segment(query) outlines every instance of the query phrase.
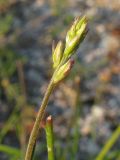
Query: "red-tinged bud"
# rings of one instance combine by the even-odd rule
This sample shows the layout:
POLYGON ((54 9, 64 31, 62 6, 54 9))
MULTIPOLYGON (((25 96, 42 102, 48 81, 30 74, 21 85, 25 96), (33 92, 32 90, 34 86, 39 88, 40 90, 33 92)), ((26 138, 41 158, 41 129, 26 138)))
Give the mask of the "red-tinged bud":
POLYGON ((47 120, 42 120, 41 124, 39 125, 43 128, 46 128, 47 125, 52 125, 53 121, 52 116, 50 115, 45 119, 47 120))
POLYGON ((68 75, 72 68, 74 64, 74 59, 70 59, 70 65, 68 69, 64 74, 66 77, 68 75))
POLYGON ((53 122, 52 116, 51 115, 47 117, 46 122, 47 123, 52 124, 53 122))
POLYGON ((71 69, 73 65, 73 63, 74 61, 70 59, 68 61, 59 68, 59 70, 57 70, 57 71, 54 75, 54 76, 53 80, 55 84, 59 82, 67 76, 71 69))

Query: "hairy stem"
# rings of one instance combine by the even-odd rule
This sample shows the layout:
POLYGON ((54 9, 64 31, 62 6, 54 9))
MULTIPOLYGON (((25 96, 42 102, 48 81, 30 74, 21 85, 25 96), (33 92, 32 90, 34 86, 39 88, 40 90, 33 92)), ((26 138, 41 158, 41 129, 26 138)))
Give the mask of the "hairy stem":
POLYGON ((41 105, 37 115, 36 120, 33 127, 29 140, 27 149, 26 151, 25 160, 31 160, 32 158, 33 151, 35 144, 38 134, 40 126, 40 124, 44 115, 45 110, 48 103, 48 102, 50 95, 52 92, 55 86, 52 80, 51 80, 49 84, 46 92, 41 105))

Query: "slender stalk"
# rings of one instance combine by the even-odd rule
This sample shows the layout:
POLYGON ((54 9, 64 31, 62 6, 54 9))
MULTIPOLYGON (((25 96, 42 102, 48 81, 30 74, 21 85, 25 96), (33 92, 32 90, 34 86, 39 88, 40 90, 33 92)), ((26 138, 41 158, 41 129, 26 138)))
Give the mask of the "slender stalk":
POLYGON ((120 126, 118 126, 116 130, 114 132, 111 137, 105 145, 102 150, 97 157, 96 160, 103 160, 103 159, 107 153, 111 148, 119 137, 120 135, 120 126))
POLYGON ((49 116, 46 121, 45 130, 46 134, 47 146, 48 156, 48 160, 55 160, 54 149, 54 140, 53 127, 52 116, 49 116))
POLYGON ((46 92, 41 105, 37 115, 36 120, 33 127, 29 140, 27 149, 26 151, 25 160, 31 160, 33 151, 37 137, 39 131, 40 125, 41 122, 44 115, 45 110, 48 103, 49 98, 51 93, 53 90, 55 86, 52 80, 51 80, 49 84, 46 92))

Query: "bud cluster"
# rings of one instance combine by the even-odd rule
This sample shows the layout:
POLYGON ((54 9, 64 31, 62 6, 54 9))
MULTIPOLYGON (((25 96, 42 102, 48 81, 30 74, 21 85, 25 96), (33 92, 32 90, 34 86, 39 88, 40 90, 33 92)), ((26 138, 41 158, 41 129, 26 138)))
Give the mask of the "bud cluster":
POLYGON ((63 79, 67 76, 71 69, 73 64, 73 60, 71 60, 72 55, 75 53, 81 43, 84 39, 87 33, 87 20, 85 16, 80 19, 81 18, 76 18, 73 24, 67 33, 66 38, 65 47, 63 47, 63 43, 61 41, 59 42, 58 43, 53 51, 52 57, 53 61, 53 67, 55 70, 54 76, 53 77, 54 83, 57 83, 63 79))

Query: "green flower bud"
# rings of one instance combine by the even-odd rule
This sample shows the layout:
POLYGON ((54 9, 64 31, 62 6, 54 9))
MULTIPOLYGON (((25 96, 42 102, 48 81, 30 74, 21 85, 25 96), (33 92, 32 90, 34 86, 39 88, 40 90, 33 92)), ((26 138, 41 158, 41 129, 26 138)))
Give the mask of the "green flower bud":
POLYGON ((53 58, 53 68, 56 68, 59 64, 62 58, 63 54, 63 43, 60 41, 59 41, 55 49, 51 49, 53 50, 52 60, 53 58))
POLYGON ((82 37, 78 35, 79 36, 76 36, 73 40, 72 39, 66 47, 64 53, 64 57, 69 58, 73 53, 74 52, 75 52, 79 45, 79 39, 82 37))
POLYGON ((80 31, 79 30, 82 26, 83 25, 87 23, 87 19, 86 16, 83 16, 80 21, 80 18, 78 18, 78 23, 76 25, 76 31, 80 31))
POLYGON ((74 61, 70 59, 69 59, 66 63, 59 68, 55 74, 53 80, 55 84, 59 82, 65 78, 69 73, 74 63, 74 61))
POLYGON ((68 32, 66 36, 66 45, 64 53, 64 57, 67 58, 71 57, 74 51, 75 52, 77 50, 80 44, 84 39, 87 33, 87 21, 85 15, 82 19, 78 18, 75 20, 72 26, 68 32))
POLYGON ((53 76, 53 81, 55 84, 59 82, 67 76, 70 71, 73 64, 73 61, 71 61, 71 57, 78 48, 80 44, 83 40, 85 37, 87 33, 87 21, 85 15, 84 17, 80 19, 80 18, 75 19, 75 20, 72 26, 67 33, 66 38, 66 42, 64 52, 63 49, 63 45, 61 41, 58 43, 55 49, 53 49, 53 67, 56 68, 55 72, 53 76))
POLYGON ((79 21, 79 20, 80 19, 76 18, 71 27, 67 33, 66 38, 66 44, 70 42, 69 41, 75 37, 76 33, 76 26, 79 21))

